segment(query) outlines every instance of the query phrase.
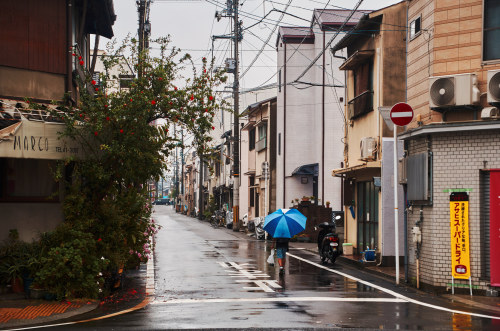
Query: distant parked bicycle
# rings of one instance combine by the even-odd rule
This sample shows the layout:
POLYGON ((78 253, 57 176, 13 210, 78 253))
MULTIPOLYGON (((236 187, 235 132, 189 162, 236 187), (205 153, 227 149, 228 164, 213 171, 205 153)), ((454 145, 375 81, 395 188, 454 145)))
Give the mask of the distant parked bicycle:
POLYGON ((224 210, 216 210, 214 215, 212 215, 211 219, 211 223, 212 227, 217 228, 221 226, 225 226, 225 214, 224 210))

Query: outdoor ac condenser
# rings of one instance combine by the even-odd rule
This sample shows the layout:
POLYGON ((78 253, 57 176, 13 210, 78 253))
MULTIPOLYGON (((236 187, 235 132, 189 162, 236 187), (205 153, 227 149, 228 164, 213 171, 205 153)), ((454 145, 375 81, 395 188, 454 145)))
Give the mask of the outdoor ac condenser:
POLYGON ((479 103, 480 92, 477 86, 477 78, 475 74, 471 73, 461 74, 444 76, 430 77, 429 86, 429 98, 430 108, 441 108, 456 107, 470 105, 475 105, 479 103))
POLYGON ((487 101, 489 104, 497 106, 500 105, 500 70, 489 70, 487 73, 487 101))
POLYGON ((372 161, 376 159, 376 151, 377 143, 375 138, 373 137, 363 137, 361 140, 360 144, 360 148, 361 160, 366 161, 372 161))

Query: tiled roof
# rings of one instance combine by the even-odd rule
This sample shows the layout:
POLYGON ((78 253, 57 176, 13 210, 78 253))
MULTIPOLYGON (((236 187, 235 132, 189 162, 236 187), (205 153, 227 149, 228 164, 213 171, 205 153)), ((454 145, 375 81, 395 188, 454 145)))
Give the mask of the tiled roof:
POLYGON ((311 28, 309 27, 280 27, 279 30, 279 34, 282 38, 299 37, 310 37, 314 38, 314 34, 311 28))
MULTIPOLYGON (((321 25, 334 25, 341 26, 350 14, 352 10, 328 9, 314 9, 313 20, 317 21, 321 25)), ((360 19, 365 14, 372 12, 372 10, 356 10, 345 26, 355 26, 360 19)))

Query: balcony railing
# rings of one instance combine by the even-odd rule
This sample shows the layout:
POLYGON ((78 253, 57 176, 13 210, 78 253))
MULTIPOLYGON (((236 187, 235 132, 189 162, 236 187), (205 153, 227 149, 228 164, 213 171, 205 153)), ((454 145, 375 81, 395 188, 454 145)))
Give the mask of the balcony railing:
POLYGON ((268 139, 264 138, 260 140, 256 143, 256 151, 258 152, 266 148, 267 146, 267 140, 268 139))
POLYGON ((367 90, 349 101, 348 104, 348 116, 349 120, 354 119, 364 114, 371 112, 373 109, 373 91, 367 90))

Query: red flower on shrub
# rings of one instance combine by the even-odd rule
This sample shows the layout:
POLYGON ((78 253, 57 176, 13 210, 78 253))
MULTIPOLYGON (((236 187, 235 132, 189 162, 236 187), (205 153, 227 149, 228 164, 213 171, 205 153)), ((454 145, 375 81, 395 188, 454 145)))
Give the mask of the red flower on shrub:
POLYGON ((151 103, 153 105, 157 104, 156 103, 155 100, 152 100, 151 103))
POLYGON ((84 65, 84 61, 82 60, 78 63, 83 66, 84 65))
POLYGON ((92 80, 91 83, 92 85, 96 85, 96 81, 94 80, 92 80))
POLYGON ((97 130, 96 132, 95 130, 94 135, 97 136, 98 134, 97 130))
POLYGON ((120 133, 123 133, 125 131, 122 129, 120 129, 120 133))
POLYGON ((108 115, 106 118, 107 121, 110 121, 110 117, 108 115))
POLYGON ((100 242, 103 240, 100 238, 98 238, 97 241, 100 242))
POLYGON ((209 100, 213 101, 211 100, 213 100, 213 96, 209 96, 209 100))

